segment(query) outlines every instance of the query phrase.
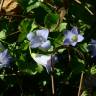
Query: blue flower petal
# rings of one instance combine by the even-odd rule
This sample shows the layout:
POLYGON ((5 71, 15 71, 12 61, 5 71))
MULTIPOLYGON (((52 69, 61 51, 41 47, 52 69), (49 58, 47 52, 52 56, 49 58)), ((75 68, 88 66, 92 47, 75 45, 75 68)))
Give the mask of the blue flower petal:
POLYGON ((46 40, 47 40, 49 32, 49 30, 47 29, 43 29, 41 30, 37 30, 36 33, 37 36, 41 36, 46 40))
POLYGON ((88 47, 88 48, 91 53, 92 58, 93 57, 96 56, 96 40, 94 40, 92 39, 88 47))
POLYGON ((91 39, 91 43, 89 44, 96 44, 96 40, 91 39))
POLYGON ((43 42, 43 43, 39 48, 42 50, 49 50, 47 49, 51 48, 51 44, 49 40, 45 41, 47 42, 43 42))
POLYGON ((58 59, 56 55, 52 55, 54 56, 50 56, 50 58, 47 62, 46 67, 46 69, 48 73, 53 70, 50 69, 52 68, 50 67, 58 62, 58 59))
MULTIPOLYGON (((49 73, 51 70, 51 58, 47 61, 46 68, 47 72, 49 73)), ((50 57, 51 57, 51 56, 50 55, 50 57)))
POLYGON ((92 51, 91 52, 92 57, 95 57, 96 55, 96 49, 92 51))
POLYGON ((72 37, 76 34, 73 34, 70 30, 67 34, 66 38, 70 40, 71 43, 72 41, 72 37))
POLYGON ((68 30, 64 32, 64 34, 66 37, 69 31, 70 33, 70 30, 68 30))
POLYGON ((78 41, 76 42, 80 42, 84 40, 84 37, 82 35, 78 35, 78 41))
POLYGON ((64 41, 64 45, 70 45, 70 40, 69 39, 65 39, 64 41))
POLYGON ((30 41, 30 47, 32 48, 36 48, 40 46, 41 44, 37 42, 38 43, 31 43, 30 41))
POLYGON ((40 46, 44 41, 42 37, 38 36, 35 36, 35 37, 31 39, 31 44, 30 42, 31 48, 36 48, 40 46))
POLYGON ((90 49, 91 55, 92 57, 96 56, 96 45, 92 45, 94 44, 88 46, 89 51, 90 49))
POLYGON ((73 27, 71 30, 71 32, 75 34, 76 35, 78 35, 78 31, 77 27, 73 27))
POLYGON ((0 52, 0 68, 9 66, 10 62, 12 61, 12 57, 8 54, 8 50, 7 49, 2 52, 0 52))
POLYGON ((77 42, 74 42, 70 44, 73 46, 76 46, 77 42))
POLYGON ((36 64, 40 64, 43 65, 46 69, 48 73, 51 71, 51 55, 47 55, 39 54, 34 54, 36 55, 33 59, 38 63, 36 64))
POLYGON ((27 39, 30 41, 34 38, 35 34, 36 33, 31 32, 27 34, 27 39))

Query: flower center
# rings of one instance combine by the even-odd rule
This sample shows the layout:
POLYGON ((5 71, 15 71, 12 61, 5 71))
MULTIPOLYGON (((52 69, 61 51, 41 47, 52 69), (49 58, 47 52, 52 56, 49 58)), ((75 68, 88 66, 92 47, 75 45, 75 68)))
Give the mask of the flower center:
POLYGON ((39 43, 40 42, 44 42, 45 41, 43 37, 42 36, 38 36, 39 43))
POLYGON ((78 39, 77 35, 73 35, 72 37, 72 41, 76 42, 78 39))

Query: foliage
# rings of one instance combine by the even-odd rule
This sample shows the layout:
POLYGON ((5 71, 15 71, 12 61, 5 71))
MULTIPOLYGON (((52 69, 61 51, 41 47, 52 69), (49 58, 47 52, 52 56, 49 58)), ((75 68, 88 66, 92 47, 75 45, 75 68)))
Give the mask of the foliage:
POLYGON ((4 0, 3 5, 0 5, 0 43, 0 96, 53 96, 55 87, 55 96, 76 96, 79 94, 78 96, 92 96, 95 94, 96 82, 93 80, 96 80, 96 31, 96 26, 95 28, 96 18, 95 5, 96 1, 88 0, 50 0, 16 0, 18 1, 10 0, 7 2, 4 0), (83 82, 81 79, 83 72, 83 82), (81 83, 82 91, 80 88, 81 83), (80 89, 80 93, 78 90, 80 89), (54 81, 53 79, 54 76, 54 81))

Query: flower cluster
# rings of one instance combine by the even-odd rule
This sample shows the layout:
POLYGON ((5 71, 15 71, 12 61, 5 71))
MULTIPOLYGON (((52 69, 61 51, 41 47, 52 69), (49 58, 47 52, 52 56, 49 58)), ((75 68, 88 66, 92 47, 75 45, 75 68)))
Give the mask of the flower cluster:
MULTIPOLYGON (((36 30, 38 31, 28 33, 27 38, 30 42, 30 47, 33 48, 38 48, 45 51, 46 50, 47 51, 51 46, 51 44, 49 40, 48 39, 47 41, 49 32, 47 29, 43 29, 41 30, 36 30)), ((39 64, 43 65, 46 69, 48 73, 51 71, 52 64, 57 62, 58 60, 58 58, 54 55, 55 56, 40 54, 36 54, 32 53, 32 58, 39 64), (51 62, 52 61, 54 62, 51 62)), ((64 44, 65 45, 70 45, 74 46, 79 42, 83 41, 84 37, 78 33, 78 31, 76 27, 73 27, 72 30, 68 30, 67 32, 64 32, 65 37, 64 44)))

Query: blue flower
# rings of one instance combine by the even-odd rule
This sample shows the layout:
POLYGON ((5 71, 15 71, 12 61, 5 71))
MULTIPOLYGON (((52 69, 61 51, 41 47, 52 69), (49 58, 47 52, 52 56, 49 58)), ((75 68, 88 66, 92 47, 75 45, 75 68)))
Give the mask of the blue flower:
POLYGON ((2 52, 0 52, 0 68, 4 67, 8 67, 10 63, 12 58, 11 57, 8 53, 8 50, 7 49, 2 52))
POLYGON ((65 32, 64 33, 65 37, 64 41, 64 45, 70 45, 74 46, 79 42, 83 41, 84 37, 82 35, 78 34, 78 31, 76 27, 73 27, 72 29, 65 32))
POLYGON ((50 42, 48 39, 47 41, 49 32, 47 29, 43 29, 41 30, 36 30, 38 31, 28 33, 27 37, 30 42, 30 47, 33 48, 38 48, 42 50, 48 50, 51 46, 50 42))
POLYGON ((91 51, 91 56, 94 57, 96 56, 96 40, 93 40, 93 38, 88 46, 90 53, 91 51))
POLYGON ((40 64, 45 67, 48 73, 51 71, 51 64, 54 64, 58 62, 58 59, 56 55, 50 56, 52 55, 48 55, 38 54, 33 53, 31 54, 33 59, 34 59, 37 64, 40 64))

